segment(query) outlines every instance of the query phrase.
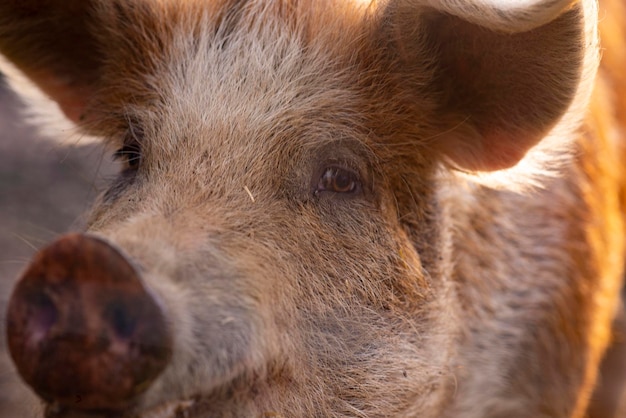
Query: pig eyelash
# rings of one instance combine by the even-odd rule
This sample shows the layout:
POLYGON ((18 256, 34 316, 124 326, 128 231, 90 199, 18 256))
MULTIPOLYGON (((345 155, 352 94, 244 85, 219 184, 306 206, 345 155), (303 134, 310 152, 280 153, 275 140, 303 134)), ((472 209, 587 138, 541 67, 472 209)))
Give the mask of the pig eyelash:
POLYGON ((129 116, 127 120, 127 130, 123 140, 122 147, 113 153, 113 158, 126 164, 126 169, 135 171, 139 168, 142 160, 142 148, 141 144, 144 136, 144 132, 141 125, 134 117, 129 116))
POLYGON ((130 169, 138 169, 141 161, 141 148, 139 144, 135 139, 133 141, 125 143, 121 148, 114 152, 113 156, 115 160, 116 159, 124 161, 130 169))
POLYGON ((132 170, 136 170, 139 168, 142 158, 141 139, 143 136, 143 130, 138 127, 134 123, 130 123, 130 127, 125 137, 121 148, 114 152, 113 158, 125 162, 128 168, 132 170))
POLYGON ((354 171, 335 166, 325 168, 319 180, 313 195, 318 195, 322 192, 329 192, 339 194, 354 194, 359 192, 362 188, 360 178, 354 171))

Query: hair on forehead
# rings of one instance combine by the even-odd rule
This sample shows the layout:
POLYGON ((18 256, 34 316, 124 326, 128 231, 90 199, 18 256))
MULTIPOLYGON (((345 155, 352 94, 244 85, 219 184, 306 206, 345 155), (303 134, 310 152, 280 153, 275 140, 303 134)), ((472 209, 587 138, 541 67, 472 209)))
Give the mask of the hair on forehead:
MULTIPOLYGON (((356 0, 322 0, 310 1, 288 0, 188 0, 183 2, 172 0, 133 0, 129 1, 99 1, 94 8, 92 36, 97 39, 103 64, 101 86, 94 104, 110 113, 93 119, 105 128, 111 126, 110 117, 122 120, 114 109, 125 112, 131 107, 159 101, 164 91, 158 79, 170 76, 172 66, 180 66, 176 69, 180 74, 196 58, 203 60, 208 48, 217 53, 221 49, 228 60, 243 60, 262 59, 280 61, 285 45, 297 46, 301 54, 316 57, 309 62, 319 62, 320 68, 342 63, 343 68, 361 65, 365 60, 373 58, 371 28, 372 4, 356 0)), ((208 69, 212 63, 206 61, 205 65, 208 69)))

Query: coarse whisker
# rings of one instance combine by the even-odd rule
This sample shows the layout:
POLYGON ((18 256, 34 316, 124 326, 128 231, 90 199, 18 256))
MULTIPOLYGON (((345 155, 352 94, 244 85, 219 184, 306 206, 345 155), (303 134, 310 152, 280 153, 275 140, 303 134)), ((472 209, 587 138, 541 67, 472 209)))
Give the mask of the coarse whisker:
POLYGON ((16 238, 21 241, 34 251, 38 251, 39 249, 31 242, 30 242, 28 238, 17 233, 13 233, 12 235, 16 238))

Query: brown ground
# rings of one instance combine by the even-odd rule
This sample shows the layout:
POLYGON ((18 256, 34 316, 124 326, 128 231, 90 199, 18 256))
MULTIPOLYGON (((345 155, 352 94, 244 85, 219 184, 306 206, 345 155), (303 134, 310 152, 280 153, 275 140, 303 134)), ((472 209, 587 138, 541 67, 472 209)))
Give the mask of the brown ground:
MULTIPOLYGON (((5 350, 4 317, 12 285, 34 251, 61 233, 80 228, 80 215, 87 209, 106 178, 114 173, 114 168, 109 156, 96 145, 70 146, 61 146, 54 142, 41 138, 33 128, 28 126, 20 115, 21 104, 4 86, 0 75, 0 328, 0 418, 28 418, 37 416, 37 399, 20 385, 5 350)), ((604 366, 604 381, 596 394, 590 418, 626 418, 625 386, 626 382, 626 317, 623 313, 618 322, 616 341, 604 366)))

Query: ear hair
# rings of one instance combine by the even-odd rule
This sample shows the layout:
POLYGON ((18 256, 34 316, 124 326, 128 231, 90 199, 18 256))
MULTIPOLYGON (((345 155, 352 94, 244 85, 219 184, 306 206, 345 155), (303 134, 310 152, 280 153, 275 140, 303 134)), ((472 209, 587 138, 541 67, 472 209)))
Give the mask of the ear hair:
POLYGON ((36 85, 57 102, 65 114, 76 123, 81 119, 84 109, 99 76, 98 72, 100 67, 97 41, 91 34, 91 28, 93 9, 93 1, 85 0, 49 0, 45 1, 25 0, 5 0, 0 3, 0 52, 31 79, 36 85))
POLYGON ((579 121, 589 96, 598 62, 595 5, 593 1, 579 2, 570 6, 570 1, 537 1, 515 2, 516 8, 496 9, 505 2, 410 0, 393 0, 388 3, 382 22, 384 34, 393 34, 396 52, 403 60, 398 71, 410 71, 415 62, 430 60, 434 69, 432 84, 440 97, 441 131, 445 132, 433 146, 455 166, 467 171, 492 171, 514 166, 561 122, 579 121), (520 3, 528 5, 528 10, 517 7, 520 3))

